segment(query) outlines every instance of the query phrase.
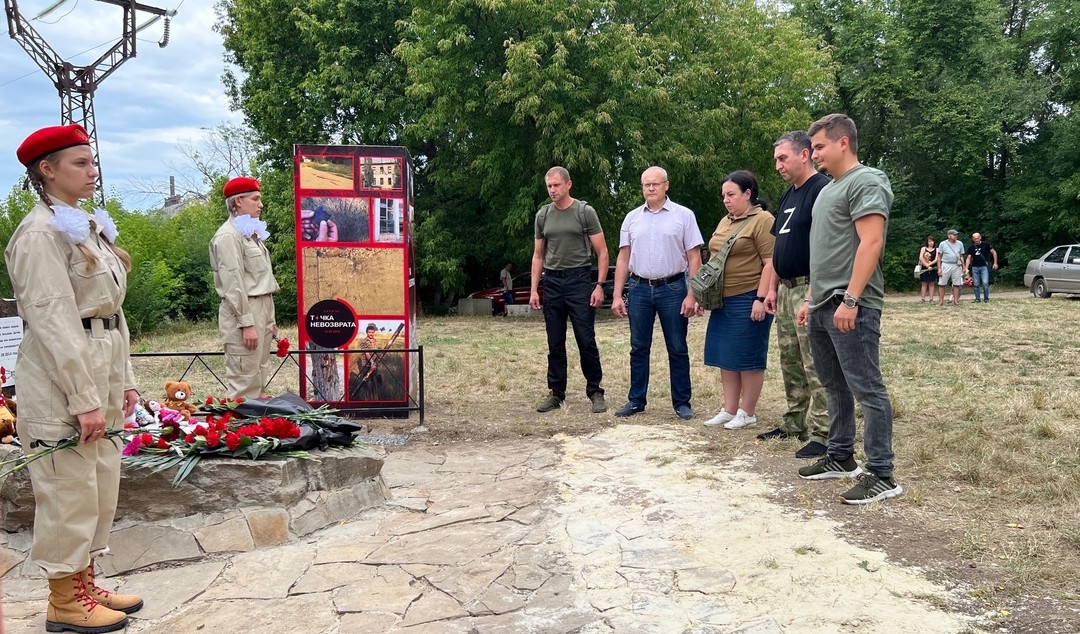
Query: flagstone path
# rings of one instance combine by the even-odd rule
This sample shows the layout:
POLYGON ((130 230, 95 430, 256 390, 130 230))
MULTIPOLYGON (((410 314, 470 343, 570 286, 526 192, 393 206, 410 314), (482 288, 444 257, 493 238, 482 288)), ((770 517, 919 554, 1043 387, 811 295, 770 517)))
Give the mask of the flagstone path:
MULTIPOLYGON (((115 577, 102 584, 142 594, 147 606, 132 617, 128 633, 360 634, 386 632, 506 634, 537 633, 683 633, 687 634, 960 633, 972 624, 964 617, 934 608, 954 602, 951 592, 924 579, 917 570, 888 561, 882 553, 850 545, 838 538, 829 508, 798 512, 769 501, 767 484, 737 466, 709 466, 679 427, 620 425, 586 438, 527 439, 483 444, 404 446, 390 453, 381 472, 393 495, 387 504, 288 544, 115 577)), ((44 632, 45 582, 39 578, 10 573, 4 580, 5 633, 44 632)), ((814 483, 841 489, 839 483, 814 483)))

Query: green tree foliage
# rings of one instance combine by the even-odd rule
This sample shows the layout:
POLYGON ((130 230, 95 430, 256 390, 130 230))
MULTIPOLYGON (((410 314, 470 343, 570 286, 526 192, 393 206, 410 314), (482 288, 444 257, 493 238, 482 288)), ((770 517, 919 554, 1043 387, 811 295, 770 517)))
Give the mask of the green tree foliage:
POLYGON ((886 171, 892 179, 896 196, 886 255, 887 284, 895 288, 911 288, 910 269, 923 238, 930 233, 942 238, 946 228, 957 227, 964 236, 980 231, 1009 263, 1001 278, 1019 283, 1027 260, 1077 232, 1077 198, 1068 196, 1069 182, 1080 169, 1075 150, 1075 88, 1078 17, 1072 0, 948 0, 796 0, 793 11, 809 25, 836 61, 835 100, 827 109, 847 112, 859 125, 861 159, 886 171))
POLYGON ((786 130, 806 128, 811 107, 829 92, 826 53, 817 51, 799 23, 772 8, 748 0, 528 1, 493 0, 386 2, 229 0, 222 5, 220 27, 233 60, 246 74, 233 82, 233 97, 266 147, 271 166, 288 165, 292 142, 351 142, 406 145, 417 159, 418 270, 422 289, 430 293, 451 293, 494 282, 495 273, 508 258, 523 266, 532 252, 532 216, 546 198, 542 174, 557 163, 571 169, 575 195, 598 208, 613 248, 623 214, 640 201, 639 174, 651 164, 662 164, 672 173, 672 196, 698 210, 703 228, 710 231, 720 214, 719 184, 723 174, 742 167, 757 170, 774 196, 782 190, 771 164, 771 142, 786 130))
MULTIPOLYGON (((37 202, 37 196, 31 191, 24 190, 19 186, 14 186, 4 200, 0 201, 0 242, 5 248, 19 224, 37 202)), ((13 287, 9 278, 5 260, 0 257, 0 297, 9 299, 14 297, 13 287)))

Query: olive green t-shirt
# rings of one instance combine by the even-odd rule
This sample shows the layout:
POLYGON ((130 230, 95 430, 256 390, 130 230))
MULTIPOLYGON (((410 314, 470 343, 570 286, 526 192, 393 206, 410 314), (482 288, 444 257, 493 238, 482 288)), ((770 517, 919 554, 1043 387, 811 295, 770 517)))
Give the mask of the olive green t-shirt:
MULTIPOLYGON (((855 227, 855 220, 870 214, 884 215, 886 234, 893 195, 888 177, 880 170, 858 164, 839 178, 825 185, 814 203, 810 236, 810 272, 811 310, 815 310, 827 304, 833 295, 844 293, 851 278, 856 251, 860 243, 855 227)), ((879 309, 883 309, 884 287, 882 270, 883 246, 881 256, 859 300, 860 305, 879 309)))
POLYGON ((740 223, 748 223, 739 233, 729 252, 724 265, 723 296, 727 297, 748 292, 759 287, 764 264, 772 259, 775 239, 771 232, 774 222, 774 216, 756 205, 742 218, 735 220, 729 215, 721 219, 709 242, 710 257, 715 256, 723 247, 732 234, 739 228, 740 223))
POLYGON ((590 266, 592 250, 589 237, 603 232, 596 211, 583 201, 575 200, 568 208, 561 210, 550 204, 539 210, 534 219, 534 239, 545 239, 544 269, 561 270, 590 266), (545 217, 544 208, 549 208, 545 217), (540 221, 543 217, 543 228, 540 221))

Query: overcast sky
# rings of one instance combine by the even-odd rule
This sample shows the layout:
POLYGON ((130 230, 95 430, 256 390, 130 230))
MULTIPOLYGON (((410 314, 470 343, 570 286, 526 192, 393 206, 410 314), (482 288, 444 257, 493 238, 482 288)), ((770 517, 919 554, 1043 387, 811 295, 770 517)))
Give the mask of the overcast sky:
MULTIPOLYGON (((138 33, 137 57, 127 60, 101 83, 94 101, 103 172, 106 190, 122 196, 127 207, 150 208, 160 206, 160 198, 139 196, 132 191, 138 182, 167 183, 171 165, 183 166, 186 162, 177 147, 179 143, 200 143, 204 130, 225 122, 240 123, 243 117, 230 111, 221 80, 225 67, 220 35, 212 29, 216 17, 210 0, 139 0, 145 5, 179 10, 172 22, 170 42, 164 49, 157 45, 163 31, 163 20, 138 33)), ((15 156, 16 147, 32 130, 60 123, 60 103, 56 88, 17 41, 6 32, 0 40, 0 190, 4 195, 25 173, 15 156)), ((54 0, 19 0, 19 9, 57 54, 78 66, 88 64, 104 53, 122 34, 122 8, 93 0, 69 0, 54 12, 36 21, 34 17, 54 0)), ((136 23, 141 24, 153 16, 140 13, 136 23)))

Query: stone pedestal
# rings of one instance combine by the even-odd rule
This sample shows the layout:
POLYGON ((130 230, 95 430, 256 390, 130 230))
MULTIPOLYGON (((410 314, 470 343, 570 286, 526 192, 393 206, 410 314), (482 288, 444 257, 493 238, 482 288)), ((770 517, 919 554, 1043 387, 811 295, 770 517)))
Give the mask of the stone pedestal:
MULTIPOLYGON (((389 491, 380 473, 386 453, 380 446, 311 452, 317 460, 265 457, 255 460, 207 457, 202 460, 178 488, 171 487, 174 470, 156 473, 143 469, 123 469, 119 503, 110 545, 111 553, 98 560, 105 574, 115 574, 169 561, 192 560, 214 553, 247 551, 288 542, 349 518, 385 502, 389 491)), ((27 471, 23 470, 0 483, 0 527, 11 534, 32 529, 34 514, 34 498, 27 471)), ((0 461, 16 449, 0 450, 0 461)), ((29 546, 29 539, 17 540, 29 546)))

